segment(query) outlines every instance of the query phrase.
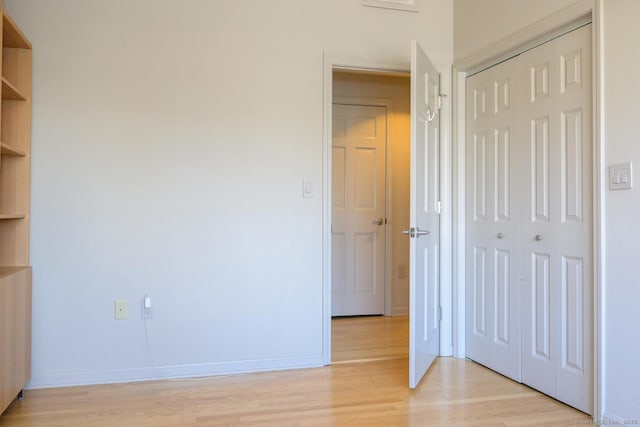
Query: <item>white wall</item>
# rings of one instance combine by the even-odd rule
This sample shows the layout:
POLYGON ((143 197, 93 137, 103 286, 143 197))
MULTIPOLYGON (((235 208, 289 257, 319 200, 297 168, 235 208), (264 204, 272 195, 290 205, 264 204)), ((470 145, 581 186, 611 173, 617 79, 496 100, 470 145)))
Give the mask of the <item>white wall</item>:
POLYGON ((589 0, 473 0, 454 0, 454 56, 456 61, 461 59, 505 38, 522 29, 566 7, 576 3, 587 3, 589 0))
POLYGON ((606 342, 606 381, 605 386, 606 400, 605 411, 612 419, 640 421, 640 370, 637 365, 640 352, 640 341, 637 329, 640 324, 640 266, 638 259, 640 244, 636 228, 640 212, 640 174, 640 145, 637 140, 640 133, 637 100, 640 95, 640 59, 637 54, 640 31, 637 18, 640 14, 640 3, 636 0, 607 0, 603 2, 604 60, 605 159, 607 165, 631 161, 634 168, 634 189, 624 191, 607 191, 605 195, 606 207, 606 342))
POLYGON ((452 64, 452 3, 435 0, 421 0, 422 13, 409 13, 362 7, 359 0, 292 1, 236 0, 113 0, 5 0, 5 6, 34 45, 31 260, 34 267, 33 375, 30 387, 37 387, 315 365, 322 364, 322 136, 323 52, 385 63, 408 63, 410 39, 417 38, 443 71, 452 64), (154 319, 148 322, 148 349, 138 304, 146 292, 153 298, 154 319), (113 302, 117 298, 129 300, 129 321, 114 321, 113 302), (310 200, 301 198, 303 176, 315 182, 316 196, 310 200))
MULTIPOLYGON (((640 275, 637 255, 640 251, 640 242, 632 232, 640 214, 640 192, 635 188, 627 191, 606 191, 604 195, 605 234, 604 251, 606 255, 603 267, 605 299, 602 309, 605 314, 604 349, 604 381, 602 388, 604 395, 604 416, 611 421, 640 421, 640 371, 637 366, 637 356, 640 352, 640 343, 635 332, 636 325, 640 324, 640 312, 637 305, 640 300, 640 287, 637 279, 640 275)), ((635 100, 640 93, 640 60, 635 53, 640 35, 636 19, 640 14, 640 3, 636 0, 599 0, 603 18, 604 58, 603 56, 604 80, 603 108, 605 112, 604 161, 606 165, 630 161, 640 166, 640 147, 636 141, 640 128, 635 100)), ((454 55, 457 60, 474 53, 490 44, 526 27, 572 3, 585 2, 581 0, 571 1, 485 0, 481 2, 472 0, 455 0, 454 11, 455 42, 454 55)), ((635 181, 640 180, 636 172, 635 181)))
POLYGON ((391 188, 391 212, 387 214, 390 230, 391 260, 391 315, 407 315, 409 310, 409 281, 408 277, 409 257, 409 239, 401 231, 409 228, 410 152, 410 79, 406 77, 395 77, 365 74, 335 72, 333 78, 333 96, 373 98, 389 99, 392 103, 388 111, 388 137, 387 144, 389 161, 387 171, 391 188))

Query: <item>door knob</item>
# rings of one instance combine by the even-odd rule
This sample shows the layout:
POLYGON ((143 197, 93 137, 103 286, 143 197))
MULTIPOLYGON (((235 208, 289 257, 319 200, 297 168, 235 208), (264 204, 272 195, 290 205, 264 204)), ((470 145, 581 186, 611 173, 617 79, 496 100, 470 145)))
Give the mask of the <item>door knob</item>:
POLYGON ((539 234, 535 236, 535 240, 538 241, 542 241, 543 238, 542 235, 539 234))
POLYGON ((505 234, 502 233, 498 233, 497 236, 498 239, 501 239, 505 237, 505 234))
POLYGON ((381 217, 377 219, 371 222, 373 223, 371 224, 375 224, 379 225, 379 226, 384 224, 384 219, 381 217))

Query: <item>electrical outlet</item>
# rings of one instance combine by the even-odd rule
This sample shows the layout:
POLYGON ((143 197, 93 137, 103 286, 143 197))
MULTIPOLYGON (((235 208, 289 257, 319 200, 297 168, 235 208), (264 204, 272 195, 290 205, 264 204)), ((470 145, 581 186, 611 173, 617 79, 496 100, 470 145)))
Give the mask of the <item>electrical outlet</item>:
POLYGON ((141 316, 143 320, 153 319, 153 309, 151 303, 151 299, 149 296, 145 296, 142 301, 141 306, 141 316))
POLYGON ((126 300, 115 300, 115 320, 126 320, 128 317, 128 304, 126 300))

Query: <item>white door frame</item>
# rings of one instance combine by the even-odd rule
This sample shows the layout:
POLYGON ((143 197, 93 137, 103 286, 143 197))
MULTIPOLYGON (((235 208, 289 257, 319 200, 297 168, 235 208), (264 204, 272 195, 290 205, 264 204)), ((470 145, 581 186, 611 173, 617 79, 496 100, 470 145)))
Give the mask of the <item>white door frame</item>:
MULTIPOLYGON (((331 188, 332 107, 333 101, 333 70, 343 70, 380 73, 392 76, 408 76, 411 69, 408 56, 406 63, 384 63, 364 60, 359 58, 336 56, 324 52, 323 104, 323 161, 322 198, 323 211, 322 252, 323 326, 323 360, 325 365, 331 364, 331 188)), ((452 262, 451 253, 451 234, 452 210, 447 208, 441 218, 441 249, 440 264, 441 268, 440 289, 440 296, 443 315, 441 325, 440 349, 443 356, 451 355, 452 346, 451 321, 452 304, 450 275, 445 271, 451 271, 452 262)), ((449 142, 450 116, 450 103, 445 101, 441 115, 441 165, 440 169, 441 195, 445 207, 450 206, 451 182, 451 146, 449 142)), ((448 90, 449 75, 441 74, 441 90, 448 90)), ((385 312, 387 307, 387 302, 385 297, 385 312)), ((391 233, 387 229, 387 236, 391 233)), ((388 247, 391 240, 387 240, 388 247)))
POLYGON ((484 49, 456 62, 453 69, 453 98, 456 105, 453 114, 453 139, 454 143, 453 174, 453 299, 453 352, 456 357, 464 358, 466 354, 465 343, 465 174, 465 140, 466 76, 496 64, 589 22, 593 24, 592 39, 593 67, 593 214, 594 308, 593 315, 594 327, 593 352, 594 410, 593 419, 601 420, 604 398, 603 382, 604 328, 604 308, 602 304, 605 286, 603 271, 605 253, 604 248, 604 198, 605 186, 604 143, 603 72, 602 50, 603 44, 603 34, 601 20, 601 0, 595 0, 572 5, 484 49))

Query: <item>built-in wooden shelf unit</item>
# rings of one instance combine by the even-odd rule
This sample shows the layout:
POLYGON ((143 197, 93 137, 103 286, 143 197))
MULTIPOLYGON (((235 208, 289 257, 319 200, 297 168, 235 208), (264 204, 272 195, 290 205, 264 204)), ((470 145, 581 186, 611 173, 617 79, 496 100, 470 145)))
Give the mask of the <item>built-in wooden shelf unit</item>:
POLYGON ((31 93, 32 57, 31 44, 5 11, 1 0, 0 9, 2 13, 2 56, 0 65, 2 84, 0 90, 1 97, 0 120, 0 414, 20 394, 31 376, 31 269, 29 260, 30 164, 31 129, 31 93))

